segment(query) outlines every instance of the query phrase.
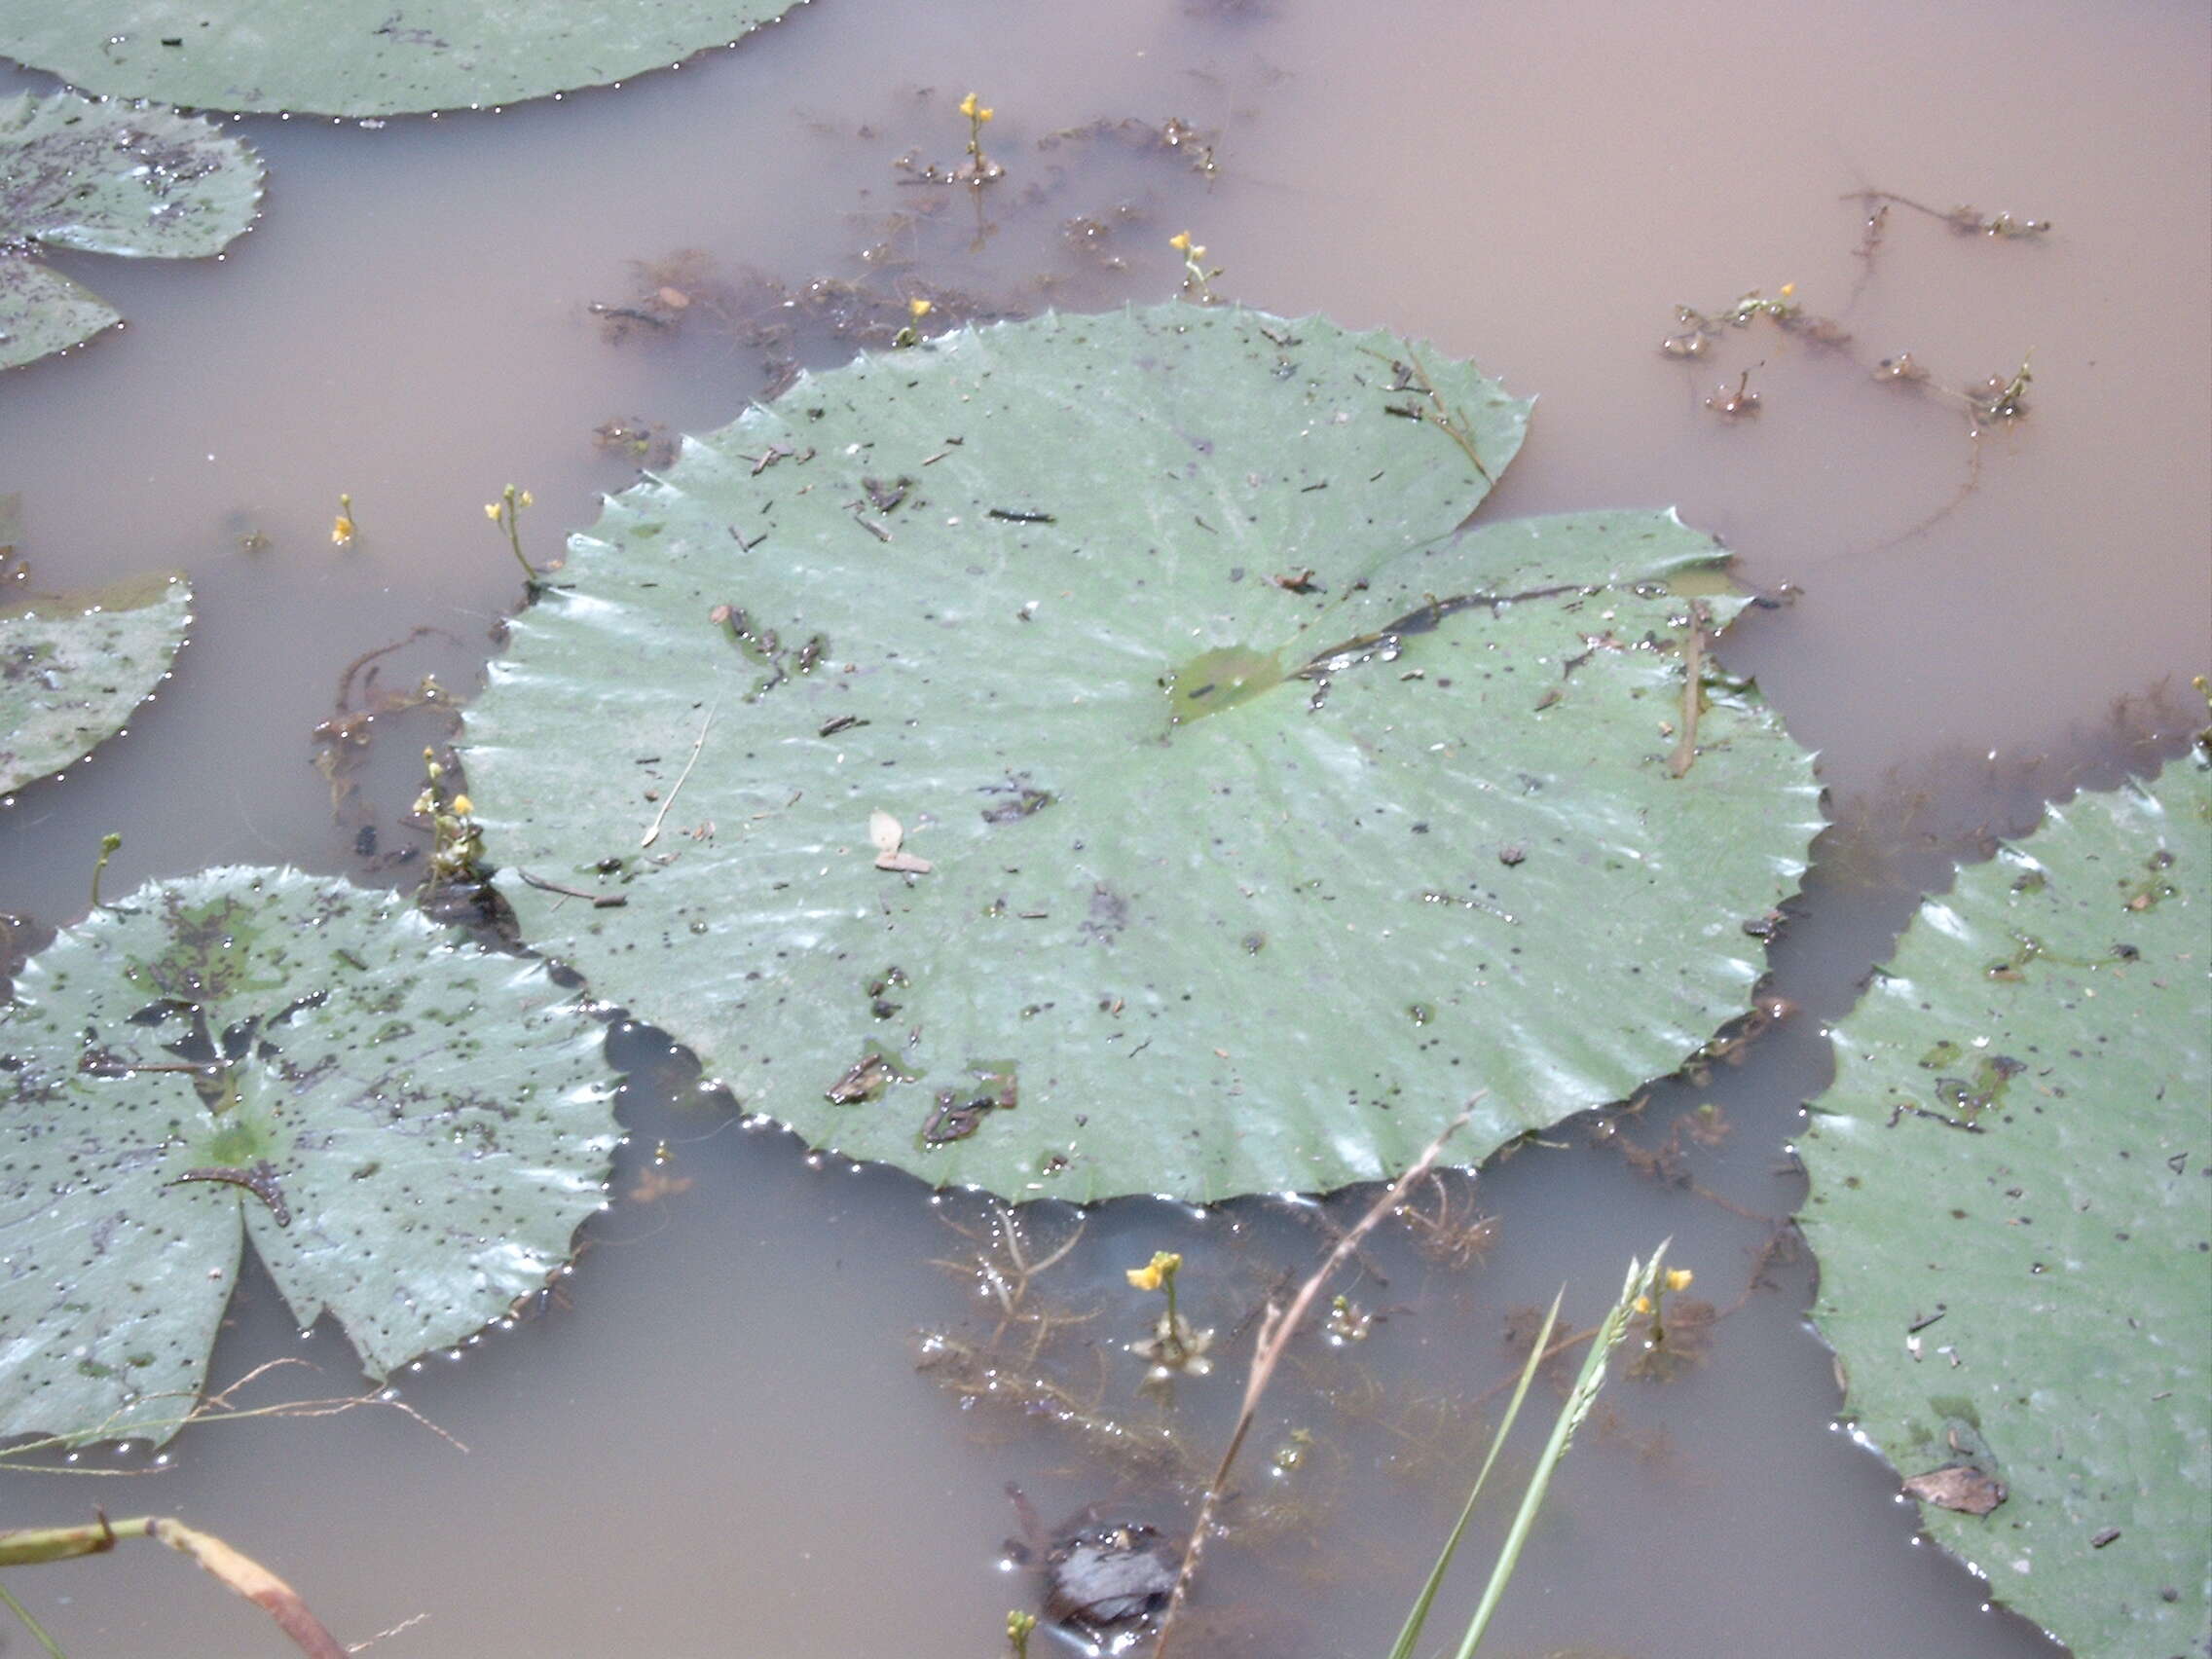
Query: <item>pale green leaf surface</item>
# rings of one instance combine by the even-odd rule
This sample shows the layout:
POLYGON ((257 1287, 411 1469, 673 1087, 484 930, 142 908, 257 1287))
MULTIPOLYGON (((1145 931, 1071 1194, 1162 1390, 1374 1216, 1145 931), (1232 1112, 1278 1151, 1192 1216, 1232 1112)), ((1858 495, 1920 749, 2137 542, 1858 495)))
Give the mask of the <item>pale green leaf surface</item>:
POLYGON ((165 108, 65 94, 0 98, 0 368, 12 367, 80 343, 119 319, 113 310, 83 286, 36 262, 32 252, 41 247, 145 257, 205 257, 219 252, 250 226, 261 203, 263 167, 254 150, 210 124, 165 108))
POLYGON ((792 10, 799 0, 0 0, 0 51, 29 66, 51 71, 91 92, 152 98, 198 109, 376 116, 510 103, 562 91, 609 84, 729 43, 792 10))
POLYGON ((535 965, 462 943, 397 897, 290 870, 227 868, 149 886, 63 934, 24 969, 0 1015, 0 1432, 166 1438, 203 1382, 210 1345, 248 1235, 303 1326, 334 1312, 374 1379, 424 1350, 457 1342, 542 1284, 568 1256, 575 1227, 601 1205, 615 1131, 598 1027, 535 965), (267 1165, 257 1189, 190 1172, 253 1173, 267 1165), (215 1051, 222 1062, 206 1075, 176 1068, 215 1051))
POLYGON ((1838 1079, 1816 1106, 1801 1152, 1813 1182, 1802 1224, 1822 1262, 1816 1318, 1848 1373, 1847 1410, 1900 1473, 1909 1477, 1979 1456, 2010 1494, 1986 1518, 1923 1505, 1929 1533, 1986 1574, 1991 1592, 2085 1654, 2152 1659, 2203 1650, 2212 1632, 2206 1544, 2212 1536, 2212 771, 2177 760, 2155 785, 2078 796, 2024 842, 1961 874, 1954 893, 1928 901, 1861 1006, 1837 1030, 1838 1079))
POLYGON ((191 623, 191 589, 179 574, 158 573, 130 578, 95 592, 35 599, 0 608, 0 794, 65 767, 116 732, 166 676, 191 623))
POLYGON ((92 290, 26 253, 0 253, 0 369, 14 368, 76 347, 122 320, 121 314, 92 290))
MULTIPOLYGON (((1742 928, 1792 889, 1815 815, 1809 764, 1749 689, 1713 680, 1690 775, 1671 777, 1688 609, 1674 577, 1714 585, 1718 549, 1667 513, 1582 514, 1452 535, 1488 484, 1405 385, 1415 349, 1326 323, 1171 306, 968 332, 815 378, 686 451, 672 472, 614 498, 543 601, 524 613, 466 727, 470 790, 525 935, 696 1051, 745 1104, 835 1150, 1014 1197, 1327 1189, 1401 1169, 1471 1094, 1490 1090, 1455 1155, 1470 1158, 1672 1068, 1746 1004, 1760 955, 1742 928), (889 814, 929 874, 877 868, 870 814, 889 814), (518 872, 625 900, 604 908, 523 883, 518 872), (847 1079, 878 1053, 906 1076, 847 1079)), ((1519 447, 1527 408, 1468 367, 1421 351, 1419 363, 1493 475, 1519 447)))

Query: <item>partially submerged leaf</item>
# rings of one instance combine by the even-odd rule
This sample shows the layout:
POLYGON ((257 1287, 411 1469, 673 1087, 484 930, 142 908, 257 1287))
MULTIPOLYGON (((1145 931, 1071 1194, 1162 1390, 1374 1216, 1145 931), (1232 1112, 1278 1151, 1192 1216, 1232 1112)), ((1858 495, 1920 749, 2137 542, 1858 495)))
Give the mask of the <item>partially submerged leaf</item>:
MULTIPOLYGON (((692 1048, 747 1107, 793 1124, 814 1143, 1014 1197, 1327 1189, 1401 1169, 1472 1093, 1489 1090, 1460 1148, 1471 1158, 1676 1066, 1746 1003, 1760 958, 1745 929, 1793 887, 1815 816, 1809 763, 1749 688, 1705 676, 1693 768, 1677 779, 1692 608, 1674 580, 1710 592, 1723 555, 1666 512, 1572 515, 1452 535, 1519 446, 1528 407, 1477 373, 1387 336, 1241 313, 1171 306, 959 333, 800 383, 612 502, 549 597, 514 621, 512 652, 467 718, 471 790, 526 935, 692 1048), (688 765, 670 835, 639 858, 639 829, 688 765), (516 876, 624 894, 598 911, 516 876), (931 875, 886 874, 909 839, 928 848, 931 875), (879 1049, 902 1068, 850 1082, 879 1049)), ((1698 600, 1723 622, 1740 600, 1698 600)))
POLYGON ((60 94, 0 98, 0 370, 80 344, 121 318, 99 296, 36 260, 39 247, 132 256, 197 258, 219 252, 251 225, 261 198, 263 166, 251 148, 210 124, 166 108, 60 94))
POLYGON ((377 116, 503 104, 564 91, 611 84, 727 43, 793 11, 800 0, 534 0, 530 5, 488 6, 477 0, 318 0, 311 6, 290 0, 0 0, 0 53, 92 91, 211 110, 377 116))
POLYGON ((1837 1033, 1838 1079, 1817 1104, 1801 1152, 1813 1182, 1802 1224, 1822 1262, 1817 1320, 1848 1375, 1847 1409, 1924 1500, 1927 1530, 1985 1575, 1991 1592, 2083 1653, 2157 1655, 2202 1651, 2212 1628, 2204 1541, 2212 1535, 2212 1367, 2204 1339, 2212 1217, 2212 770, 2176 761, 2155 785, 2077 797, 2023 843, 1963 872, 1952 895, 1927 901, 1890 964, 1837 1033))
POLYGON ((0 606, 0 794, 68 765, 117 731, 166 676, 191 623, 191 590, 180 574, 158 573, 129 579, 93 592, 29 599, 0 606))
POLYGON ((228 868, 151 885, 63 934, 25 968, 0 1019, 0 1430, 166 1439, 191 1406, 248 1236, 303 1326, 334 1312, 375 1379, 424 1350, 456 1342, 540 1286, 569 1254, 574 1228, 601 1204, 615 1132, 597 1028, 541 968, 467 945, 425 920, 401 898, 287 870, 228 868))

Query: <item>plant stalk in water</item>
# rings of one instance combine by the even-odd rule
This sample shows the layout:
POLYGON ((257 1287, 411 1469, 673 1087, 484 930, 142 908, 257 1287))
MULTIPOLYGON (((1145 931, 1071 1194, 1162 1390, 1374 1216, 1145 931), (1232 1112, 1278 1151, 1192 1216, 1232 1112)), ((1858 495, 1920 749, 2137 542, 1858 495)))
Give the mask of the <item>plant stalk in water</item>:
POLYGON ((534 504, 534 498, 531 492, 511 484, 506 485, 498 501, 487 503, 484 510, 488 519, 505 530, 513 556, 535 591, 540 573, 529 561, 521 548, 519 536, 519 515, 522 510, 534 504))
MULTIPOLYGON (((143 1536, 158 1540, 187 1556, 234 1591, 262 1606, 301 1651, 314 1659, 346 1659, 347 1652, 288 1584, 222 1540, 168 1517, 145 1516, 111 1523, 102 1515, 95 1522, 79 1526, 0 1530, 0 1568, 41 1564, 112 1551, 124 1538, 143 1536)), ((14 1609, 51 1654, 60 1651, 19 1607, 14 1609)))
POLYGON ((120 848, 123 839, 119 832, 110 832, 103 836, 100 845, 100 852, 92 876, 90 898, 92 910, 96 911, 104 907, 100 896, 100 887, 102 875, 114 852, 120 848))
MULTIPOLYGON (((1606 1358, 1625 1333, 1631 1312, 1656 1308, 1651 1299, 1669 1289, 1685 1288, 1691 1275, 1685 1271, 1662 1276, 1661 1265, 1669 1242, 1663 1241, 1648 1262, 1631 1261, 1623 1288, 1598 1328, 1581 1371, 1562 1409, 1536 1464, 1474 1614, 1458 1646, 1454 1651, 1455 1659, 1472 1659, 1518 1563, 1556 1468, 1604 1385, 1606 1358)), ((1390 1651, 1389 1659, 1411 1659, 1427 1614, 1472 1515, 1481 1488, 1546 1352, 1560 1303, 1556 1297, 1461 1514, 1390 1651)))

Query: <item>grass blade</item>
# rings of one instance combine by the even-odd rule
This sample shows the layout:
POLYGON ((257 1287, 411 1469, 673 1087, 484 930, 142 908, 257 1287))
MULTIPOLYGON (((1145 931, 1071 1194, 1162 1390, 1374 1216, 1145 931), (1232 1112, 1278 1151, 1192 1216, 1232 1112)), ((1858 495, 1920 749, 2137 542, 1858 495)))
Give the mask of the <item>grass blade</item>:
POLYGON ((1564 1295, 1564 1286, 1551 1306, 1532 1346, 1528 1360, 1459 1516, 1406 1620, 1387 1659, 1409 1659, 1445 1575, 1474 1513, 1481 1491, 1515 1421, 1528 1391, 1545 1356, 1564 1295))

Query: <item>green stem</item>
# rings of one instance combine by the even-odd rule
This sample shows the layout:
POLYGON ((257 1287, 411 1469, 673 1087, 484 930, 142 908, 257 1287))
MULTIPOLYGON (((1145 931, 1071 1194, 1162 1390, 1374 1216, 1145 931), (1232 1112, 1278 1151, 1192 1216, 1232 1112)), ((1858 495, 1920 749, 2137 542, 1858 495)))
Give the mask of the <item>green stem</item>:
POLYGON ((66 1659, 66 1656, 45 1630, 23 1605, 4 1585, 0 1585, 0 1600, 53 1659, 66 1659))
POLYGON ((101 876, 114 852, 120 848, 123 839, 119 833, 111 832, 102 837, 100 854, 92 876, 91 887, 91 908, 95 911, 103 907, 100 893, 101 876))

